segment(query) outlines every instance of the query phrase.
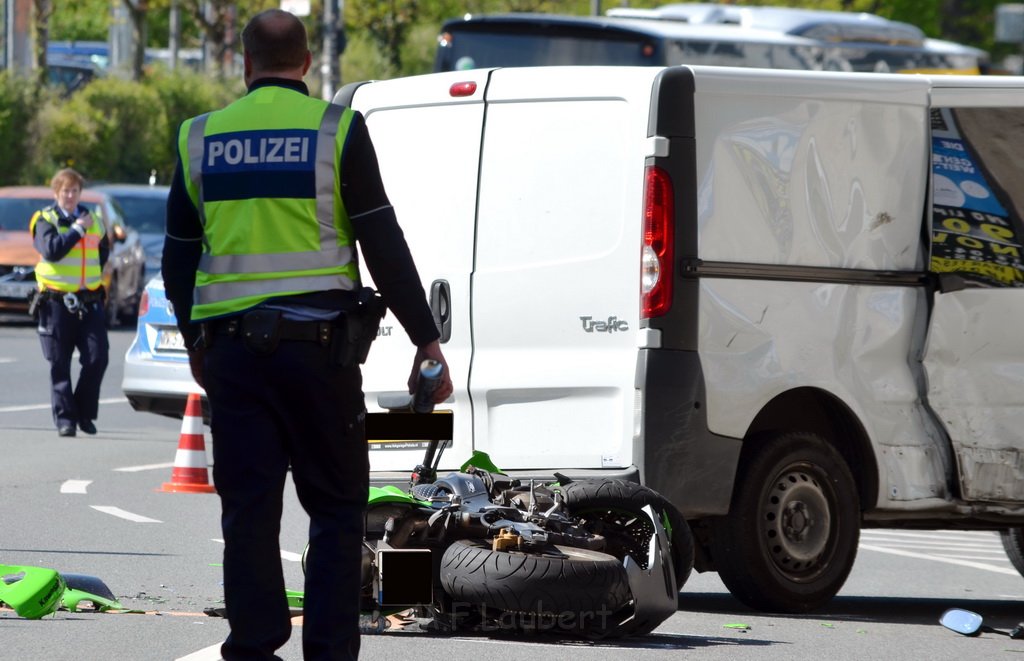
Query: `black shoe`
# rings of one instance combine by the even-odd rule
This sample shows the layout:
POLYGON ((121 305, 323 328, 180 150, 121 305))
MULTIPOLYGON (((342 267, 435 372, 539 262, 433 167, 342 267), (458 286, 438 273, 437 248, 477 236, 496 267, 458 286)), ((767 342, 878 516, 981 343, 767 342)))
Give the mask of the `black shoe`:
POLYGON ((67 424, 69 425, 61 425, 58 429, 58 435, 62 437, 72 437, 76 436, 76 430, 74 425, 67 424))
POLYGON ((97 433, 97 429, 95 425, 92 421, 88 420, 84 420, 79 422, 79 427, 84 433, 92 435, 97 433))

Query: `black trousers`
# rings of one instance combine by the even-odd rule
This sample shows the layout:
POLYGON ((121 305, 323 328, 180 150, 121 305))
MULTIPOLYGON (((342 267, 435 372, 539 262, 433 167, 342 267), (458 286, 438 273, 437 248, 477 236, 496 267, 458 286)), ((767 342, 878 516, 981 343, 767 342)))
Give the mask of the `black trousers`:
POLYGON ((106 327, 106 318, 102 303, 98 301, 86 303, 82 316, 68 311, 61 300, 49 299, 41 302, 38 311, 38 331, 44 356, 50 364, 51 400, 54 423, 58 428, 64 425, 76 425, 83 420, 93 421, 98 417, 98 405, 102 380, 109 361, 109 343, 106 327), (75 348, 79 351, 80 372, 77 383, 72 386, 71 363, 75 348))
POLYGON ((362 539, 369 478, 368 449, 365 438, 365 409, 359 369, 330 366, 327 349, 315 342, 283 340, 272 354, 260 356, 249 351, 238 336, 218 335, 206 354, 203 372, 211 408, 213 475, 222 506, 225 607, 231 630, 221 650, 224 659, 274 659, 274 652, 288 640, 291 629, 281 562, 279 537, 283 493, 289 466, 299 499, 310 520, 304 604, 303 649, 305 659, 357 659, 360 639, 358 626, 362 539))

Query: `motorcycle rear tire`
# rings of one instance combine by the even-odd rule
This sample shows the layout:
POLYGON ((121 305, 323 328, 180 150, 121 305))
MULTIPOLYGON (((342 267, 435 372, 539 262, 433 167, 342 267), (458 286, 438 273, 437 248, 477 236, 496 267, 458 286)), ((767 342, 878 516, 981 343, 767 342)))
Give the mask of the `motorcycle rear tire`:
POLYGON ((638 543, 645 546, 647 540, 634 537, 640 532, 631 523, 632 515, 641 515, 643 506, 650 505, 656 514, 666 519, 670 528, 669 539, 677 588, 681 590, 691 573, 694 563, 694 542, 691 530, 682 515, 675 506, 654 490, 631 481, 619 479, 585 479, 573 481, 555 488, 563 493, 566 508, 574 518, 584 517, 587 530, 605 535, 613 548, 606 551, 620 557, 629 547, 638 543))
POLYGON ((452 611, 486 612, 495 629, 526 629, 600 636, 617 624, 616 616, 629 603, 631 596, 627 574, 621 562, 613 556, 585 549, 557 546, 554 553, 531 553, 492 550, 490 540, 467 539, 454 541, 445 552, 441 562, 440 577, 443 588, 453 600, 452 611))

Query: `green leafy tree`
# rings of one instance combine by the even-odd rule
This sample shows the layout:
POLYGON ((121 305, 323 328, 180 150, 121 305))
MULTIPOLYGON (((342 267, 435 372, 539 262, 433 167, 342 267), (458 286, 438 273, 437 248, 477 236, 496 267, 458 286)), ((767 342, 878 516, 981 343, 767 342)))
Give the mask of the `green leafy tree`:
POLYGON ((32 180, 24 178, 29 174, 25 166, 31 158, 29 136, 33 118, 39 99, 29 86, 6 71, 0 71, 0 185, 16 183, 28 183, 32 180))
POLYGON ((168 162, 167 119, 158 94, 151 88, 114 77, 93 82, 74 96, 72 101, 43 114, 42 140, 45 152, 59 164, 72 163, 91 179, 117 181, 145 181, 155 164, 168 162))
POLYGON ((240 53, 240 33, 246 22, 254 15, 262 10, 280 6, 280 2, 273 0, 249 0, 245 1, 215 0, 180 0, 182 9, 191 21, 198 26, 212 53, 215 74, 222 80, 226 74, 226 65, 234 53, 240 53))
POLYGON ((145 85, 152 89, 159 98, 159 105, 166 116, 165 150, 166 158, 161 161, 154 160, 150 167, 156 170, 158 181, 169 182, 173 171, 176 159, 178 130, 182 122, 191 117, 222 107, 242 94, 244 90, 241 81, 224 84, 198 73, 185 70, 166 71, 158 70, 146 79, 145 85))
POLYGON ((408 32, 419 19, 421 2, 417 0, 388 0, 384 2, 374 2, 370 0, 363 1, 346 3, 346 17, 356 29, 364 30, 378 47, 383 55, 384 62, 393 75, 402 71, 402 48, 405 43, 408 32))
POLYGON ((51 33, 54 39, 61 40, 88 41, 105 41, 108 36, 108 29, 110 22, 110 4, 112 0, 76 0, 72 2, 65 1, 60 3, 58 10, 54 11, 50 23, 51 33))

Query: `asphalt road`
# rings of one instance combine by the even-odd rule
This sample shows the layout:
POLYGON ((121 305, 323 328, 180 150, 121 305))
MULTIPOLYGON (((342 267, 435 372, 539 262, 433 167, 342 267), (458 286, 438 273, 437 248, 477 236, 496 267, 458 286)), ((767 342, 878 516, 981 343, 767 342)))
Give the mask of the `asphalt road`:
MULTIPOLYGON (((60 612, 37 622, 21 619, 9 610, 0 610, 0 655, 2 659, 69 661, 83 658, 205 661, 218 658, 217 646, 228 631, 224 620, 203 613, 223 605, 219 508, 216 495, 165 492, 181 430, 180 421, 132 411, 120 392, 122 358, 131 338, 130 329, 111 332, 112 361, 105 380, 97 436, 57 437, 50 415, 46 369, 32 325, 7 322, 0 329, 0 563, 42 566, 101 578, 130 613, 60 612)), ((980 612, 988 625, 1008 631, 1024 618, 1024 581, 1008 562, 994 533, 865 531, 856 565, 841 594, 821 612, 800 617, 753 613, 731 597, 714 574, 694 575, 681 592, 678 611, 650 636, 604 644, 553 638, 500 637, 475 634, 436 637, 413 628, 363 638, 363 659, 443 658, 454 661, 491 657, 510 659, 563 659, 568 652, 577 659, 814 659, 909 659, 1023 658, 1024 642, 989 633, 966 639, 942 628, 936 621, 945 608, 957 606, 980 612)), ((289 487, 280 541, 288 586, 301 590, 302 575, 299 561, 309 523, 289 487)), ((301 625, 296 625, 291 641, 280 652, 283 659, 301 659, 301 625)), ((206 433, 207 457, 213 440, 206 433)))

